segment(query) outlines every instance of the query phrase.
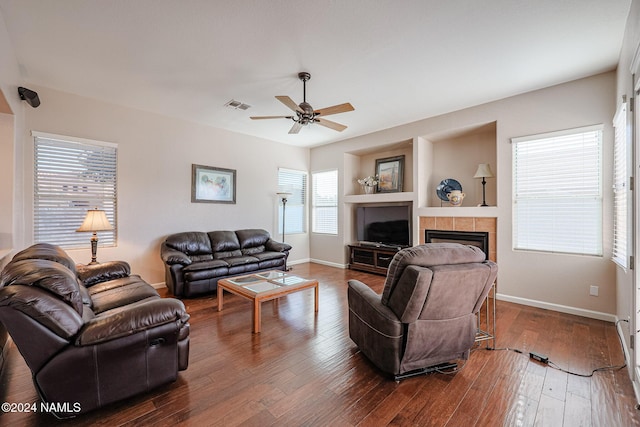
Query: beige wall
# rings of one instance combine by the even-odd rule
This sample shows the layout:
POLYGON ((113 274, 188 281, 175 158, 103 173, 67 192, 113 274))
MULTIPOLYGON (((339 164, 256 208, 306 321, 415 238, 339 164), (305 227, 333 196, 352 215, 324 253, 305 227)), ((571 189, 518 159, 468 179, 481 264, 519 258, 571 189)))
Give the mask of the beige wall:
MULTIPOLYGON (((496 134, 494 130, 490 132, 473 133, 469 135, 435 142, 431 142, 432 151, 429 155, 438 160, 424 165, 432 165, 429 169, 428 188, 435 188, 444 179, 453 178, 460 182, 465 196, 462 206, 475 206, 482 203, 482 190, 481 179, 473 179, 479 163, 489 163, 492 169, 495 169, 496 149, 496 134)), ((494 178, 486 178, 486 200, 488 205, 496 206, 496 185, 494 178)), ((428 206, 441 206, 441 201, 434 190, 427 193, 428 199, 428 206)))
MULTIPOLYGON (((42 101, 40 108, 27 110, 25 127, 20 144, 24 184, 19 190, 23 198, 24 208, 20 214, 24 221, 24 246, 31 244, 32 228, 33 140, 29 132, 34 131, 118 143, 118 243, 116 248, 99 248, 98 260, 122 259, 131 263, 133 270, 152 283, 164 282, 164 267, 159 254, 160 244, 168 234, 184 231, 207 231, 223 229, 262 228, 269 230, 277 239, 277 169, 281 167, 307 171, 309 164, 309 150, 290 146, 162 116, 100 102, 90 99, 41 87, 35 87, 42 101), (191 203, 191 167, 194 163, 237 170, 237 204, 191 203)), ((294 247, 290 258, 292 262, 309 259, 307 235, 291 235, 286 240, 294 247)), ((87 249, 68 251, 77 262, 90 261, 89 235, 87 237, 87 249)))
MULTIPOLYGON (((14 118, 13 114, 0 113, 0 214, 0 254, 11 250, 13 246, 13 183, 14 169, 13 165, 14 157, 13 153, 14 141, 14 118)), ((0 97, 3 97, 1 91, 0 97)))
MULTIPOLYGON (((613 137, 611 122, 614 113, 615 73, 610 72, 560 85, 370 134, 329 145, 313 148, 311 152, 311 168, 315 170, 338 164, 341 174, 344 167, 353 168, 342 161, 344 154, 383 147, 393 142, 454 131, 496 122, 495 161, 492 167, 496 176, 496 194, 497 208, 491 208, 498 218, 499 293, 506 299, 608 318, 616 312, 615 268, 610 260, 611 247, 612 212, 611 185, 612 141, 613 137), (512 251, 511 200, 511 138, 584 126, 604 123, 604 228, 605 256, 601 258, 512 251), (590 285, 599 285, 600 297, 589 296, 590 285)), ((351 205, 344 205, 339 235, 334 237, 311 235, 311 257, 342 265, 348 263, 344 246, 352 241, 349 229, 351 205)), ((434 188, 427 188, 417 178, 414 182, 414 205, 429 198, 434 188)), ((417 159, 414 176, 422 178, 432 172, 420 170, 429 162, 417 159)), ((419 206, 416 210, 417 215, 432 216, 433 210, 450 208, 423 208, 419 206)), ((469 209, 475 213, 479 208, 454 208, 469 209)), ((476 165, 471 168, 470 175, 474 174, 476 165)))

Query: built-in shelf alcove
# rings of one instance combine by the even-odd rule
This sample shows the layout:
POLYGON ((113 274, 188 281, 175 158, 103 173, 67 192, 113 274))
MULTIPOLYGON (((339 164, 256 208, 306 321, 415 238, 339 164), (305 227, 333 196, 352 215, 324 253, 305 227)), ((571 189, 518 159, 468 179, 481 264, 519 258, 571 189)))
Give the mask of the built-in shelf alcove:
MULTIPOLYGON (((422 157, 420 161, 425 170, 424 177, 426 181, 426 198, 423 198, 425 207, 443 207, 450 206, 448 202, 443 201, 436 195, 436 187, 445 179, 454 179, 460 183, 465 197, 461 208, 477 206, 482 203, 482 179, 473 178, 480 163, 488 163, 497 178, 497 148, 496 121, 422 136, 420 138, 422 157)), ((497 198, 496 183, 496 178, 486 178, 486 201, 488 205, 495 206, 497 198)))
MULTIPOLYGON (((352 196, 363 195, 363 190, 356 180, 369 176, 376 175, 376 160, 381 159, 399 156, 404 156, 403 180, 402 185, 403 193, 407 194, 404 196, 390 196, 394 198, 400 197, 405 200, 411 200, 414 185, 413 138, 409 140, 400 141, 345 153, 345 173, 344 192, 345 196, 352 196)), ((381 196, 394 193, 366 195, 369 196, 381 196)))

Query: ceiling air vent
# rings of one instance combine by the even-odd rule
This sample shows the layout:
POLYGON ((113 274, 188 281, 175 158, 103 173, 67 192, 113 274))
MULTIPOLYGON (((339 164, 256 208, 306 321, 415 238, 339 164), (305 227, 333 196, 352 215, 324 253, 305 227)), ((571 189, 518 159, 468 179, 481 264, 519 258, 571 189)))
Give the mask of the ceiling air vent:
POLYGON ((231 100, 225 104, 225 107, 233 109, 246 110, 250 108, 251 106, 247 104, 231 99, 233 100, 231 100))

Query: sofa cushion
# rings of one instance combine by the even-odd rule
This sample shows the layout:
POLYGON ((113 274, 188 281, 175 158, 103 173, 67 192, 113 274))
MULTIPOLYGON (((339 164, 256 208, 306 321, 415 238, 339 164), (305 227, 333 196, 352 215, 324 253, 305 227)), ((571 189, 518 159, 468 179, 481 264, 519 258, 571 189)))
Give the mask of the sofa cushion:
POLYGON ((177 250, 186 254, 192 259, 202 256, 211 255, 212 253, 211 243, 206 233, 202 232, 182 232, 168 236, 165 242, 168 247, 177 250))
POLYGON ((192 283, 197 281, 213 279, 227 275, 229 271, 229 267, 225 266, 223 267, 213 268, 204 270, 190 271, 184 273, 184 278, 188 283, 192 283))
POLYGON ((44 259, 25 259, 17 261, 11 261, 2 272, 0 276, 0 287, 5 286, 16 285, 35 286, 57 295, 76 311, 81 316, 83 309, 83 305, 76 274, 62 264, 57 262, 44 259))
POLYGON ((266 230, 260 229, 245 229, 241 230, 237 230, 235 233, 237 236, 241 249, 256 247, 260 246, 264 246, 270 238, 270 234, 266 230))
POLYGON ((65 339, 69 339, 73 336, 81 329, 83 322, 81 315, 68 304, 50 293, 35 286, 17 285, 2 289, 2 296, 0 299, 0 307, 7 306, 11 307, 25 314, 52 331, 59 336, 65 339))
POLYGON ((264 251, 266 252, 252 254, 254 255, 251 255, 256 258, 260 261, 263 261, 267 260, 284 258, 285 254, 281 252, 264 251))
POLYGON ((280 269, 280 267, 284 266, 284 258, 276 258, 274 259, 270 259, 262 261, 259 262, 258 267, 260 270, 271 269, 280 269))
POLYGON ((201 262, 206 261, 213 260, 213 255, 211 254, 203 254, 201 255, 193 255, 189 256, 191 262, 201 262))
MULTIPOLYGON (((105 311, 124 306, 150 298, 161 298, 156 290, 148 284, 137 275, 133 275, 128 278, 138 279, 131 281, 125 286, 115 287, 92 295, 93 307, 94 314, 99 314, 105 311)), ((114 281, 123 280, 124 279, 118 279, 114 281)))
POLYGON ((205 270, 218 268, 223 267, 227 267, 230 265, 226 261, 217 259, 218 260, 211 260, 196 262, 184 267, 183 270, 185 272, 189 272, 205 270))
POLYGON ((218 260, 221 259, 226 259, 232 257, 239 257, 243 255, 240 249, 236 249, 238 250, 231 251, 215 252, 214 255, 214 259, 218 260))
POLYGON ((241 251, 243 255, 253 255, 261 253, 265 251, 265 246, 263 245, 259 245, 259 246, 243 248, 241 251))
POLYGON ((252 262, 245 264, 241 264, 229 267, 228 275, 231 276, 244 274, 249 273, 255 271, 259 269, 259 262, 252 262))
POLYGON ((241 247, 235 232, 231 231, 221 230, 217 231, 209 232, 208 235, 211 244, 212 252, 216 253, 221 252, 230 252, 235 251, 240 249, 241 247))
POLYGON ((249 264, 252 263, 256 263, 259 261, 258 258, 251 256, 235 256, 233 257, 229 257, 224 259, 225 263, 226 261, 230 267, 241 265, 249 264))
POLYGON ((48 243, 39 243, 31 246, 16 254, 12 259, 14 261, 18 261, 28 259, 42 259, 56 262, 63 265, 74 273, 76 272, 75 263, 62 248, 48 243))
POLYGON ((89 288, 87 288, 92 298, 97 294, 106 291, 116 288, 127 286, 130 284, 139 282, 143 279, 138 275, 131 275, 126 277, 99 283, 89 288))

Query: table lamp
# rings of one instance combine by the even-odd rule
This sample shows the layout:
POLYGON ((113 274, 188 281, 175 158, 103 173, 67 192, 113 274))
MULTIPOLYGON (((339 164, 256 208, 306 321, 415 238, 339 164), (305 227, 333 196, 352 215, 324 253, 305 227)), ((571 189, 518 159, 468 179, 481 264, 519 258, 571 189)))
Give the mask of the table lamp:
POLYGON ((113 228, 106 216, 105 210, 101 210, 97 209, 88 210, 85 218, 81 226, 75 231, 80 232, 93 232, 91 239, 91 245, 92 257, 89 265, 98 264, 97 259, 97 248, 98 242, 97 231, 103 231, 112 230, 113 228))
POLYGON ((483 200, 481 206, 488 206, 486 202, 486 198, 485 191, 486 182, 485 178, 493 178, 494 175, 488 163, 482 163, 484 164, 479 164, 476 172, 473 178, 482 178, 482 188, 483 200))

